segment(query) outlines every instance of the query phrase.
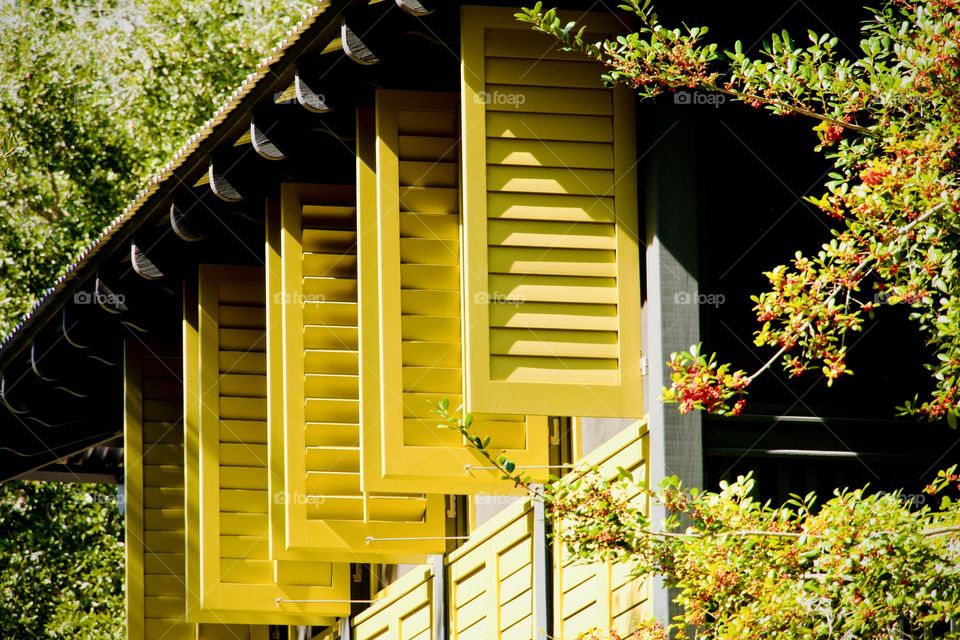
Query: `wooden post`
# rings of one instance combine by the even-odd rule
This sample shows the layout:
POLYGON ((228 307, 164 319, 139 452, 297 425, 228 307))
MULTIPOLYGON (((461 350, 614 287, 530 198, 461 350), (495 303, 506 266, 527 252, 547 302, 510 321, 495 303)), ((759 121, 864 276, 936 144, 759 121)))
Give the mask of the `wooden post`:
MULTIPOLYGON (((651 138, 637 146, 646 163, 646 296, 643 312, 645 333, 644 346, 648 367, 645 388, 645 403, 649 418, 649 483, 654 488, 667 476, 676 475, 688 486, 703 486, 703 466, 701 421, 699 413, 680 414, 674 406, 664 406, 659 398, 661 390, 670 381, 665 363, 671 352, 687 349, 699 341, 699 312, 697 304, 698 239, 694 126, 692 122, 678 119, 659 110, 654 118, 651 138)), ((650 586, 654 617, 663 624, 669 624, 676 612, 671 595, 659 579, 650 586)), ((663 508, 651 505, 652 522, 658 523, 665 515, 663 508)))

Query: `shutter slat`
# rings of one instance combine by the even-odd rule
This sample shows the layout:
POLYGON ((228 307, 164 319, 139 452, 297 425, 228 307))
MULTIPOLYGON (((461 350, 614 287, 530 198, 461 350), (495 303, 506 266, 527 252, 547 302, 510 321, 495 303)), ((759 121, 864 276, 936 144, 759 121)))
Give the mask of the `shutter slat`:
POLYGON ((404 187, 447 188, 456 187, 459 179, 457 170, 458 164, 451 162, 429 161, 410 161, 399 162, 399 184, 404 187))
POLYGON ((493 356, 490 363, 492 376, 497 379, 512 382, 541 382, 563 384, 581 384, 586 378, 601 384, 613 386, 619 382, 618 363, 616 359, 582 358, 569 358, 559 359, 551 357, 521 356, 493 356))
POLYGON ((359 377, 355 375, 315 374, 306 374, 304 381, 305 393, 307 397, 320 398, 333 398, 356 397, 359 393, 359 377))
POLYGON ((562 249, 546 249, 538 247, 490 247, 488 257, 488 269, 491 274, 511 274, 589 276, 615 278, 617 274, 616 253, 610 250, 562 249))
POLYGON ((491 246, 583 249, 616 250, 616 241, 614 225, 571 222, 506 220, 490 220, 488 224, 488 241, 491 246))
POLYGON ((616 305, 553 303, 540 303, 526 302, 520 305, 506 303, 489 305, 489 321, 491 327, 510 327, 536 329, 579 329, 589 331, 616 331, 619 327, 616 305))
POLYGON ((603 89, 603 84, 596 63, 589 61, 563 60, 564 61, 542 60, 532 65, 529 60, 506 58, 486 57, 486 81, 492 84, 507 84, 596 89, 603 89))
POLYGON ((309 447, 318 446, 359 447, 359 430, 356 424, 323 422, 307 422, 305 426, 305 445, 309 447))
POLYGON ((306 277, 303 280, 302 291, 305 300, 324 302, 328 301, 337 302, 357 302, 357 283, 356 278, 306 277))
POLYGON ((303 276, 326 277, 350 277, 356 273, 357 260, 355 255, 341 255, 325 253, 303 252, 303 276))
MULTIPOLYGON (((515 301, 521 304, 528 302, 587 303, 600 304, 616 304, 618 300, 617 296, 616 279, 612 278, 530 275, 490 275, 489 282, 491 297, 508 302, 515 301)), ((592 334, 584 334, 584 340, 592 340, 592 334)))
POLYGON ((599 197, 612 195, 615 180, 611 171, 596 169, 574 169, 563 167, 521 166, 506 166, 490 165, 487 170, 487 187, 490 192, 513 192, 522 193, 583 195, 599 197))
POLYGON ((404 212, 399 215, 399 225, 401 237, 421 237, 430 239, 451 240, 457 241, 459 237, 459 216, 448 214, 404 212))
POLYGON ((439 317, 422 315, 418 316, 410 315, 401 317, 401 335, 404 340, 419 341, 429 341, 458 342, 460 338, 460 319, 456 317, 439 317))
POLYGON ((544 114, 525 114, 512 112, 492 112, 487 115, 486 124, 486 131, 488 138, 505 138, 537 141, 601 142, 613 142, 613 124, 609 117, 544 114))
POLYGON ((304 329, 303 343, 305 348, 310 349, 333 350, 358 350, 358 327, 306 325, 304 329))
POLYGON ((357 239, 356 232, 348 230, 331 230, 307 228, 303 230, 302 243, 302 251, 337 254, 338 255, 354 253, 357 239))
POLYGON ((510 219, 579 222, 615 222, 614 199, 609 197, 577 196, 562 194, 551 194, 489 193, 487 197, 487 211, 489 219, 510 219))
POLYGON ((487 141, 486 153, 488 165, 499 165, 517 167, 560 167, 569 169, 612 170, 614 165, 613 152, 610 145, 586 142, 547 142, 505 139, 492 139, 487 141))
POLYGON ((400 156, 410 161, 431 161, 456 162, 457 158, 458 142, 455 137, 433 136, 399 135, 398 152, 400 156))
POLYGON ((220 380, 220 387, 222 394, 230 396, 266 398, 266 381, 264 376, 258 375, 224 374, 220 380))
POLYGON ((399 187, 398 192, 399 208, 400 212, 413 212, 427 214, 438 214, 459 215, 459 188, 437 188, 399 187))
POLYGON ((486 106, 489 111, 514 112, 520 110, 526 113, 563 114, 574 115, 608 116, 612 115, 612 103, 608 91, 602 89, 593 91, 548 87, 519 86, 514 84, 503 84, 487 83, 486 95, 486 106))
POLYGON ((404 286, 411 289, 453 291, 459 293, 459 268, 455 266, 447 266, 412 264, 405 264, 400 266, 401 274, 401 280, 404 286))

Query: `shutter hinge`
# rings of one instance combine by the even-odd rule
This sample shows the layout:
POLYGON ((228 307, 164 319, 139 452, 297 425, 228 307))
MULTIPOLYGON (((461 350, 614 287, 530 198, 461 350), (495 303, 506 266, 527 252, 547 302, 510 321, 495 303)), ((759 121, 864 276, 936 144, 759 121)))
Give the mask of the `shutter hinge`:
POLYGON ((649 367, 648 366, 648 360, 646 356, 641 356, 640 360, 640 364, 641 376, 646 377, 648 374, 649 367))
POLYGON ((447 503, 446 518, 455 518, 457 514, 456 496, 452 495, 447 495, 447 503))

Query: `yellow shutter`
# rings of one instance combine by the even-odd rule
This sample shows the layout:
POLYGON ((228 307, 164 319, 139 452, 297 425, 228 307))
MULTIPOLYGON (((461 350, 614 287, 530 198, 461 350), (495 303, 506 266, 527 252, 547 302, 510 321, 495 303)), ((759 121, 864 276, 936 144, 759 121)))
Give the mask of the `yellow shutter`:
POLYGON ((524 499, 505 510, 473 532, 470 541, 450 554, 447 559, 449 582, 449 631, 451 640, 487 640, 493 638, 537 638, 535 602, 533 590, 533 507, 530 499, 524 499))
POLYGON ((430 565, 415 568, 382 591, 375 598, 376 602, 353 619, 353 637, 357 640, 434 640, 435 636, 433 628, 433 573, 430 565))
MULTIPOLYGON (((362 293, 369 302, 363 310, 363 326, 380 328, 380 362, 364 359, 364 375, 380 375, 380 398, 365 396, 364 439, 379 445, 365 450, 365 483, 372 489, 410 491, 432 486, 449 493, 503 492, 510 488, 490 470, 467 470, 468 465, 485 466, 483 459, 465 447, 458 433, 440 428, 431 403, 447 398, 454 409, 462 401, 461 263, 457 94, 417 92, 377 91, 376 150, 361 147, 359 176, 361 247, 361 273, 379 271, 379 278, 362 278, 362 293), (373 293, 379 283, 379 298, 373 293)), ((502 452, 520 467, 548 465, 547 419, 513 414, 491 416, 475 415, 474 432, 491 436, 490 448, 502 452)), ((533 469, 533 476, 544 476, 543 469, 533 469)))
POLYGON ((125 403, 124 444, 126 507, 126 589, 127 637, 133 640, 214 640, 228 637, 232 640, 267 640, 268 626, 196 625, 186 622, 186 595, 185 578, 183 405, 181 376, 182 364, 180 356, 159 356, 167 352, 156 345, 144 348, 139 342, 125 345, 125 403))
POLYGON ((269 340, 268 358, 271 375, 282 372, 282 376, 271 377, 271 424, 283 427, 271 430, 272 444, 286 455, 272 459, 271 477, 283 480, 283 501, 272 509, 275 535, 274 552, 281 558, 391 562, 422 561, 426 554, 444 551, 445 516, 442 495, 374 493, 361 489, 360 393, 365 384, 378 388, 378 376, 360 377, 361 344, 358 305, 356 189, 352 186, 282 184, 280 208, 268 208, 269 340))
POLYGON ((265 296, 263 268, 200 265, 198 297, 186 287, 184 334, 185 360, 184 364, 187 483, 187 554, 188 616, 199 622, 282 624, 328 624, 331 616, 348 615, 350 592, 348 563, 275 561, 270 558, 268 512, 272 499, 268 492, 266 403, 265 296))
MULTIPOLYGON (((640 621, 647 621, 653 615, 648 605, 648 581, 631 575, 626 565, 607 563, 584 564, 558 543, 554 549, 555 582, 554 597, 554 622, 557 638, 575 638, 592 628, 613 629, 625 636, 634 631, 640 621)), ((598 466, 603 474, 611 478, 616 477, 620 467, 632 472, 639 481, 647 481, 646 465, 648 446, 647 427, 642 423, 635 423, 584 458, 583 463, 598 466)), ((556 525, 562 531, 563 522, 556 525)))
MULTIPOLYGON (((554 42, 515 20, 512 9, 464 6, 461 19, 464 202, 467 407, 482 412, 642 418, 640 292, 633 98, 629 90, 603 88, 600 64, 557 50, 554 42)), ((588 14, 582 21, 610 33, 623 28, 610 17, 588 14)))

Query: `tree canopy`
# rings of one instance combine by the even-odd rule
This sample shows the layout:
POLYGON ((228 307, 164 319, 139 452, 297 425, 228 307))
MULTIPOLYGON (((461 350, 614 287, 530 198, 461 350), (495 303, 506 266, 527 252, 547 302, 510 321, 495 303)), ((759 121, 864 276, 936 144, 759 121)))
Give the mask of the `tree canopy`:
POLYGON ((0 131, 4 131, 0 169, 0 312, 0 333, 6 334, 63 269, 140 190, 146 178, 161 167, 267 53, 312 3, 308 0, 230 0, 214 3, 185 0, 75 0, 33 0, 0 3, 0 131))
MULTIPOLYGON (((309 0, 229 0, 213 3, 194 0, 30 0, 0 3, 0 227, 0 334, 8 333, 24 313, 82 249, 127 205, 143 184, 204 121, 313 2, 309 0)), ((0 486, 0 636, 12 638, 117 639, 126 637, 123 621, 123 528, 116 502, 116 487, 49 483, 9 482, 0 486)))
POLYGON ((0 634, 5 638, 83 640, 103 639, 120 640, 126 637, 124 622, 123 522, 117 504, 117 487, 108 485, 13 481, 0 484, 0 634))

